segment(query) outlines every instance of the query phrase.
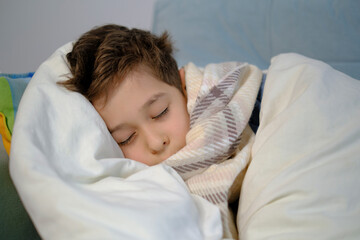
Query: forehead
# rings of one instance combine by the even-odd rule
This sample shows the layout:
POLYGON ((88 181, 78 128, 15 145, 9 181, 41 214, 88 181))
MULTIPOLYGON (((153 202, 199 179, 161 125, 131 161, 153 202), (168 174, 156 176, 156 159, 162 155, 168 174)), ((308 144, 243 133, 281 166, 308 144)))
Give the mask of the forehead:
POLYGON ((166 93, 172 90, 171 86, 165 83, 155 76, 148 68, 144 67, 138 67, 125 76, 123 79, 119 80, 117 85, 112 89, 110 90, 111 92, 108 97, 109 101, 114 100, 118 103, 119 102, 128 102, 131 100, 134 102, 140 101, 141 103, 143 99, 147 99, 153 95, 162 92, 166 93))
POLYGON ((140 68, 140 67, 133 71, 132 71, 123 78, 119 82, 114 88, 110 90, 107 96, 93 102, 93 104, 96 109, 105 120, 110 120, 114 118, 124 118, 120 115, 130 115, 134 113, 134 111, 138 111, 142 109, 145 103, 152 99, 166 96, 170 97, 176 95, 177 89, 161 81, 152 74, 145 68, 140 68))
MULTIPOLYGON (((98 94, 96 98, 92 99, 91 101, 96 108, 100 108, 105 107, 108 102, 108 99, 112 98, 117 94, 118 90, 130 87, 127 85, 131 84, 133 85, 138 83, 143 79, 148 79, 148 81, 152 82, 155 80, 161 81, 150 68, 143 64, 141 64, 132 68, 128 73, 124 74, 119 73, 113 76, 111 80, 103 92, 98 94), (133 82, 128 80, 133 79, 133 82)), ((136 89, 132 89, 133 91, 137 92, 136 89)))

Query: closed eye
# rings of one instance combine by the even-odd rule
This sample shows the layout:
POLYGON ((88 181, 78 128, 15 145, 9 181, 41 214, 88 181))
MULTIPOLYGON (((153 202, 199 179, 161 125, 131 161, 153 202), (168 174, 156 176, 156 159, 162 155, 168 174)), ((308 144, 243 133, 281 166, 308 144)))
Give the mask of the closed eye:
POLYGON ((156 119, 160 118, 166 114, 168 113, 168 107, 164 109, 161 113, 151 119, 156 119))
POLYGON ((130 143, 134 136, 135 136, 135 132, 133 133, 125 140, 117 144, 121 145, 119 146, 124 146, 130 143))

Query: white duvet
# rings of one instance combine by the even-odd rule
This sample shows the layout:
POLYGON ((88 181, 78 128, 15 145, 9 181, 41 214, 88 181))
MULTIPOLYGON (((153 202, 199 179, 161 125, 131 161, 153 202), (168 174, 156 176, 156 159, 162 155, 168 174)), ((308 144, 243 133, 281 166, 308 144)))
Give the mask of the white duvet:
MULTIPOLYGON (((104 123, 90 103, 82 95, 60 88, 55 82, 64 79, 69 72, 64 55, 72 48, 70 43, 55 52, 37 71, 25 92, 18 110, 12 141, 10 164, 11 175, 22 200, 41 237, 45 239, 198 239, 221 239, 222 230, 219 209, 199 197, 189 194, 183 181, 175 171, 164 165, 149 167, 122 157, 122 153, 108 132, 104 123)), ((252 151, 252 161, 245 176, 237 219, 241 239, 360 239, 360 163, 359 159, 360 135, 360 82, 334 70, 324 63, 295 54, 285 54, 273 58, 266 81, 261 111, 261 121, 252 151)))
POLYGON ((140 163, 124 159, 119 148, 110 135, 104 123, 90 103, 79 94, 67 91, 55 84, 69 72, 64 54, 71 49, 71 45, 67 45, 54 53, 38 70, 23 96, 17 117, 17 126, 13 136, 11 159, 11 174, 20 196, 40 235, 45 239, 152 239, 156 240, 183 239, 219 239, 222 233, 220 215, 217 208, 201 198, 189 194, 184 183, 174 170, 163 165, 148 167, 140 163))

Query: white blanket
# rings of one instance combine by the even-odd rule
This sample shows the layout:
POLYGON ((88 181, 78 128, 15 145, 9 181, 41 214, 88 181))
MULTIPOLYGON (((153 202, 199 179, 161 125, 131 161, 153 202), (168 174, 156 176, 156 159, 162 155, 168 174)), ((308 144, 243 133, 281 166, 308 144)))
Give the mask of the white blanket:
POLYGON ((112 138, 102 120, 89 102, 80 94, 69 92, 54 83, 64 78, 69 71, 63 55, 70 50, 71 45, 67 45, 57 51, 39 68, 23 96, 18 112, 12 145, 11 162, 11 175, 22 200, 41 237, 45 239, 152 239, 156 240, 183 239, 221 239, 222 230, 219 210, 205 200, 190 194, 180 176, 172 169, 163 165, 151 167, 124 158, 118 146, 112 138))
MULTIPOLYGON (((69 72, 64 56, 72 47, 68 44, 57 51, 39 68, 24 94, 18 112, 14 128, 10 161, 10 172, 22 200, 41 236, 46 239, 221 239, 222 231, 219 209, 202 198, 190 194, 180 176, 172 168, 161 165, 151 167, 123 158, 120 150, 108 132, 104 123, 90 103, 80 94, 68 91, 56 85, 57 81, 64 79, 69 72)), ((269 70, 262 104, 260 125, 252 150, 252 159, 243 184, 237 221, 241 239, 306 239, 310 236, 319 239, 338 239, 346 235, 350 239, 359 239, 360 205, 360 194, 357 190, 360 183, 360 165, 359 161, 360 129, 358 122, 360 118, 360 83, 320 62, 294 54, 288 54, 275 57, 269 70)))

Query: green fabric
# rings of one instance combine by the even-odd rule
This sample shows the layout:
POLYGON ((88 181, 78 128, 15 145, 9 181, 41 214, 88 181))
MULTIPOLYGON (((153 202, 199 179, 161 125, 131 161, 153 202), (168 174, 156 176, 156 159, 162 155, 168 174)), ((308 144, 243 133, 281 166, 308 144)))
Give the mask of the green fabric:
POLYGON ((7 128, 8 128, 12 135, 12 131, 14 123, 14 109, 12 99, 11 89, 9 84, 7 78, 3 77, 0 77, 0 112, 1 112, 5 115, 6 119, 7 128))
POLYGON ((16 119, 16 112, 22 96, 28 84, 34 73, 30 71, 29 73, 19 74, 10 74, 0 73, 0 112, 4 113, 7 119, 7 123, 10 133, 12 133, 15 117, 16 119))

